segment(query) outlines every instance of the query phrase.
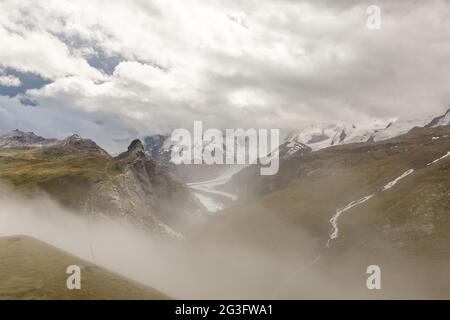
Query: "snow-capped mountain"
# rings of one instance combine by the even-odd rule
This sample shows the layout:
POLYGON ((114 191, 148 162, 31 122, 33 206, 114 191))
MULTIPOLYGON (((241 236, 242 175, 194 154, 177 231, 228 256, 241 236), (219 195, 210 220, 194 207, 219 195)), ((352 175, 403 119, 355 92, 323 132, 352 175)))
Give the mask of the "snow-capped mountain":
MULTIPOLYGON (((450 108, 445 114, 434 118, 430 117, 415 119, 388 119, 384 120, 376 119, 360 123, 344 124, 336 124, 324 123, 308 126, 299 130, 290 132, 287 136, 285 142, 289 142, 293 147, 297 142, 309 146, 314 152, 327 147, 345 144, 386 140, 406 133, 415 127, 436 127, 450 124, 450 108)), ((287 153, 294 154, 297 150, 293 148, 287 153)))
MULTIPOLYGON (((217 150, 214 143, 207 141, 198 142, 193 140, 193 145, 182 144, 171 140, 170 134, 162 135, 158 135, 148 136, 144 138, 144 143, 146 151, 155 159, 163 162, 167 166, 182 180, 186 182, 194 182, 215 179, 225 172, 228 172, 230 165, 225 164, 227 155, 227 149, 224 142, 222 150, 217 150), (222 159, 224 164, 217 164, 209 165, 204 163, 202 159, 197 159, 201 164, 195 164, 193 148, 200 148, 204 151, 209 151, 212 153, 220 153, 215 155, 222 159), (192 156, 192 164, 176 163, 171 159, 173 150, 178 154, 181 149, 183 154, 187 153, 192 156), (199 143, 203 144, 200 147, 199 143)), ((249 142, 245 135, 238 134, 236 140, 234 157, 238 154, 244 154, 248 155, 248 146, 249 142)))
POLYGON ((314 151, 331 146, 347 143, 367 142, 375 133, 388 127, 391 121, 375 120, 371 122, 359 124, 335 124, 323 123, 307 126, 299 130, 291 132, 287 137, 286 140, 290 142, 298 142, 307 145, 314 151))
MULTIPOLYGON (((428 117, 413 119, 394 118, 390 119, 374 119, 356 123, 326 123, 312 124, 298 130, 292 131, 287 134, 285 139, 280 140, 279 153, 280 158, 286 158, 302 152, 316 151, 328 147, 353 143, 360 143, 386 140, 406 133, 415 127, 434 127, 450 124, 450 108, 445 114, 435 117, 428 117)), ((173 148, 185 148, 186 152, 192 152, 192 146, 184 146, 178 145, 171 140, 169 134, 148 136, 144 139, 146 150, 151 154, 154 159, 162 161, 174 172, 178 174, 181 179, 187 182, 194 182, 205 180, 215 179, 227 169, 227 165, 177 165, 171 162, 171 155, 173 148)), ((246 148, 248 143, 244 136, 238 138, 237 143, 237 148, 246 148)), ((202 147, 204 151, 211 147, 209 143, 204 143, 202 147)), ((226 155, 226 149, 224 145, 224 152, 226 155)))
POLYGON ((430 123, 425 126, 429 127, 436 127, 450 124, 450 109, 448 109, 446 113, 444 115, 434 118, 430 123))
MULTIPOLYGON (((444 115, 414 119, 376 119, 355 123, 321 123, 307 126, 303 128, 289 133, 286 138, 281 140, 278 151, 280 159, 287 158, 333 146, 354 143, 361 143, 386 140, 409 132, 413 127, 436 126, 446 125, 450 123, 450 108, 444 115)), ((182 180, 189 183, 193 183, 215 179, 231 168, 227 165, 208 165, 204 164, 196 165, 174 164, 171 160, 171 154, 174 148, 182 148, 187 152, 192 152, 193 146, 182 146, 170 140, 170 134, 149 136, 144 139, 146 149, 154 159, 162 161, 182 180)), ((248 140, 243 136, 237 139, 237 148, 247 148, 248 140)), ((204 142, 202 146, 203 150, 211 149, 211 144, 204 142)), ((225 145, 223 149, 226 156, 225 145)))

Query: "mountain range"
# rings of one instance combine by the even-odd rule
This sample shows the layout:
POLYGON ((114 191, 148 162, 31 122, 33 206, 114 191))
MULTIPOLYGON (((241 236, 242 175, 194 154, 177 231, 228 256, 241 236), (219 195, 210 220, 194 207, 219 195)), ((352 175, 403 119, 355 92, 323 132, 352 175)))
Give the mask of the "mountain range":
MULTIPOLYGON (((407 117, 396 119, 388 119, 384 120, 376 119, 359 123, 320 123, 307 126, 297 130, 289 131, 280 143, 279 150, 279 156, 282 161, 297 154, 301 155, 334 146, 358 143, 368 143, 387 140, 405 134, 415 127, 438 127, 450 124, 450 109, 443 114, 436 116, 428 116, 417 119, 407 119, 407 117)), ((170 160, 171 152, 176 145, 171 141, 169 134, 162 135, 145 136, 144 143, 145 149, 156 159, 164 163, 181 180, 195 187, 194 193, 208 210, 215 212, 229 204, 233 196, 227 193, 223 194, 224 191, 235 191, 235 189, 225 186, 226 182, 241 169, 245 166, 214 165, 175 165, 170 160)), ((238 139, 238 146, 245 149, 245 135, 238 139)), ((244 183, 234 193, 239 194, 242 189, 251 190, 248 184, 244 183)), ((245 170, 241 175, 246 175, 245 170)))
MULTIPOLYGON (((309 270, 320 270, 331 277, 328 281, 355 294, 354 298, 364 296, 365 270, 369 265, 379 265, 384 272, 383 297, 399 298, 448 297, 450 293, 450 279, 447 274, 450 256, 450 125, 441 122, 446 116, 420 127, 415 127, 400 135, 384 140, 336 145, 314 151, 310 148, 304 148, 281 160, 279 174, 272 176, 260 176, 258 166, 248 166, 234 175, 226 182, 218 186, 218 190, 239 195, 239 199, 218 214, 205 232, 206 241, 219 241, 250 244, 262 252, 270 252, 287 261, 306 258, 310 263, 300 267, 304 275, 309 270)), ((285 286, 292 282, 291 292, 299 292, 295 274, 288 274, 285 286)), ((303 286, 319 288, 323 283, 323 279, 313 285, 304 281, 303 286)))
POLYGON ((64 206, 94 219, 118 219, 150 233, 178 239, 187 239, 203 252, 216 248, 235 248, 219 252, 232 270, 237 262, 252 265, 240 252, 246 248, 263 257, 276 257, 276 265, 259 265, 260 270, 270 270, 271 277, 258 277, 253 280, 273 291, 278 285, 283 288, 283 297, 299 296, 303 286, 317 289, 318 297, 343 296, 323 289, 324 278, 308 279, 296 276, 291 266, 297 266, 302 274, 319 272, 339 288, 346 288, 349 296, 365 294, 365 268, 371 264, 381 265, 384 271, 384 289, 379 297, 448 297, 450 290, 448 271, 450 259, 450 109, 445 114, 416 121, 377 122, 370 125, 329 125, 313 126, 293 132, 280 144, 280 171, 274 176, 261 176, 258 165, 234 167, 212 166, 209 172, 198 173, 188 166, 178 171, 168 162, 170 149, 166 135, 131 141, 127 151, 113 157, 91 140, 74 135, 62 140, 48 139, 17 130, 0 136, 0 178, 14 185, 20 193, 38 195, 43 191, 64 206), (286 275, 279 265, 286 262, 286 275), (286 283, 271 283, 282 278, 286 283), (194 233, 189 232, 192 226, 197 226, 194 233), (186 180, 179 178, 182 171, 186 180))
MULTIPOLYGON (((436 127, 450 124, 450 108, 443 115, 435 116, 429 116, 417 119, 386 119, 388 120, 376 119, 370 120, 359 123, 319 123, 309 125, 297 130, 292 130, 288 132, 280 143, 281 149, 281 157, 285 156, 289 156, 302 149, 309 147, 313 152, 327 147, 346 144, 386 140, 406 133, 415 127, 436 127)), ((211 170, 211 166, 188 166, 189 169, 181 165, 182 169, 170 162, 170 156, 175 144, 170 139, 170 134, 158 134, 145 137, 144 142, 145 149, 156 159, 162 161, 171 168, 174 172, 179 174, 183 180, 190 182, 192 178, 199 180, 204 177, 208 179, 215 178, 224 171, 225 165, 219 166, 215 166, 216 171, 211 170), (185 170, 197 170, 195 174, 189 175, 185 170), (209 174, 202 174, 200 170, 209 171, 209 174)), ((239 143, 246 140, 244 135, 238 141, 238 146, 245 147, 245 143, 239 143)))
POLYGON ((181 237, 181 231, 187 224, 186 220, 201 218, 204 208, 185 185, 172 175, 166 166, 155 160, 145 151, 140 140, 133 141, 125 152, 113 157, 91 140, 74 135, 61 140, 43 138, 32 133, 16 130, 0 136, 0 179, 12 184, 21 192, 33 194, 43 191, 66 207, 93 218, 106 219, 122 219, 142 229, 173 237, 181 237))

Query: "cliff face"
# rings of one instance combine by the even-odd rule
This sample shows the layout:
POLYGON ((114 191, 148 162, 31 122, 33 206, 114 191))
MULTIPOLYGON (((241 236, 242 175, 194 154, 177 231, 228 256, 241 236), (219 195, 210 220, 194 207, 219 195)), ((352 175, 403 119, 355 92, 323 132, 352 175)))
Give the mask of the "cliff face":
POLYGON ((10 182, 23 192, 31 193, 44 191, 63 205, 83 214, 102 219, 122 219, 140 228, 159 234, 180 237, 183 230, 202 217, 203 208, 185 185, 173 178, 168 169, 161 163, 152 159, 144 150, 142 143, 138 139, 132 142, 127 151, 116 157, 112 157, 92 141, 75 135, 63 140, 54 141, 50 146, 27 146, 27 148, 0 148, 0 179, 10 182))
POLYGON ((92 196, 89 197, 88 206, 89 210, 96 214, 116 215, 130 220, 139 227, 147 229, 156 230, 161 233, 168 233, 172 235, 179 236, 170 226, 177 230, 181 230, 196 219, 201 217, 203 211, 200 204, 185 186, 171 175, 167 167, 154 160, 145 152, 142 143, 138 140, 134 140, 127 151, 113 159, 113 165, 121 172, 112 179, 101 181, 93 187, 92 196))

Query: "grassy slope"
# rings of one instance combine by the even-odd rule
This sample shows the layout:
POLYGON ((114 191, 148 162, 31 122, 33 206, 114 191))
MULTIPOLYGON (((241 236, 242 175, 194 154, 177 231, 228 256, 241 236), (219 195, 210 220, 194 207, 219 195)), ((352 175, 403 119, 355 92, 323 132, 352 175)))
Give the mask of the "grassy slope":
MULTIPOLYGON (((438 158, 450 150, 450 137, 432 140, 432 136, 450 134, 450 126, 441 128, 416 130, 405 136, 378 143, 348 145, 324 149, 298 159, 293 159, 281 164, 279 175, 268 177, 258 177, 254 187, 264 195, 229 209, 210 231, 212 235, 221 223, 235 226, 236 233, 246 234, 255 234, 255 229, 261 229, 260 236, 256 242, 264 240, 266 234, 271 232, 276 233, 274 219, 292 228, 306 231, 316 243, 326 244, 331 227, 329 220, 337 209, 363 196, 378 192, 377 196, 365 204, 347 211, 340 220, 341 236, 336 244, 346 249, 356 246, 365 247, 369 241, 367 234, 373 233, 394 242, 396 246, 409 252, 439 256, 445 256, 445 251, 450 252, 450 239, 448 231, 450 227, 450 216, 443 213, 450 212, 450 180, 449 157, 430 167, 425 165, 438 158), (402 180, 394 188, 379 194, 380 188, 411 168, 417 169, 414 174, 402 180), (279 189, 271 192, 263 187, 281 185, 279 189), (433 228, 431 233, 426 228, 433 228)), ((286 235, 280 234, 279 240, 286 235)))
POLYGON ((98 153, 86 152, 73 152, 63 153, 53 149, 44 150, 40 149, 17 150, 11 149, 0 149, 0 179, 10 182, 20 190, 29 192, 31 190, 35 191, 41 189, 47 192, 64 205, 71 207, 75 207, 79 205, 76 201, 86 195, 93 183, 101 180, 110 179, 120 172, 113 166, 113 159, 109 156, 98 153))
POLYGON ((298 274, 292 276, 299 279, 303 276, 301 267, 305 262, 315 270, 321 270, 342 288, 349 286, 365 292, 366 266, 373 264, 381 265, 383 274, 383 297, 407 298, 448 298, 450 294, 450 277, 448 273, 450 258, 450 156, 431 166, 426 165, 450 151, 450 127, 421 130, 396 139, 372 144, 358 144, 328 148, 281 164, 279 175, 268 177, 257 177, 254 186, 259 194, 230 208, 209 225, 205 233, 210 242, 225 241, 240 247, 246 244, 286 261, 292 260, 292 264, 298 264, 298 274), (375 192, 376 196, 367 202, 344 213, 339 220, 339 238, 333 241, 329 250, 325 245, 331 230, 330 219, 341 206, 375 192), (410 168, 417 170, 387 192, 380 192, 382 187, 410 168), (435 141, 431 138, 439 133, 443 137, 435 141))
POLYGON ((154 289, 145 286, 87 262, 37 240, 23 236, 0 238, 0 299, 167 299, 168 297, 154 289), (69 265, 78 265, 81 269, 81 290, 67 290, 66 285, 67 276, 66 270, 69 265))

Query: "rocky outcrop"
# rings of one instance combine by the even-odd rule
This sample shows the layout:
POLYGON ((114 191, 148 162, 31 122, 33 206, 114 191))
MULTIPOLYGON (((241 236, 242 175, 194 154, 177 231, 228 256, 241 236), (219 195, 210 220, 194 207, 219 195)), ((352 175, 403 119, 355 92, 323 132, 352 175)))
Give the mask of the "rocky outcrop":
POLYGON ((450 109, 448 109, 445 114, 442 115, 434 118, 430 123, 429 123, 424 127, 434 127, 444 125, 448 125, 450 122, 450 109))
POLYGON ((55 139, 47 139, 36 135, 32 132, 24 132, 16 129, 6 134, 0 135, 0 148, 27 148, 48 146, 54 144, 59 140, 55 139))
POLYGON ((120 172, 111 179, 98 182, 94 187, 87 202, 87 208, 91 214, 121 217, 141 228, 151 230, 158 233, 179 237, 179 231, 183 231, 202 217, 203 209, 201 205, 183 183, 176 180, 170 173, 167 167, 151 158, 149 154, 145 152, 142 142, 135 139, 129 146, 127 151, 114 158, 113 165, 120 172))
POLYGON ((57 147, 61 147, 67 151, 78 151, 93 152, 97 152, 104 155, 107 155, 107 152, 100 147, 93 141, 89 139, 84 139, 77 134, 74 134, 58 142, 57 147))
POLYGON ((134 140, 125 152, 113 157, 91 140, 74 135, 62 140, 46 139, 33 134, 14 131, 1 141, 8 141, 8 147, 0 148, 0 179, 8 180, 22 190, 29 192, 44 191, 64 206, 83 214, 102 219, 121 219, 151 233, 180 237, 181 233, 204 217, 204 208, 184 184, 173 177, 165 165, 153 159, 145 150, 141 140, 134 140))

